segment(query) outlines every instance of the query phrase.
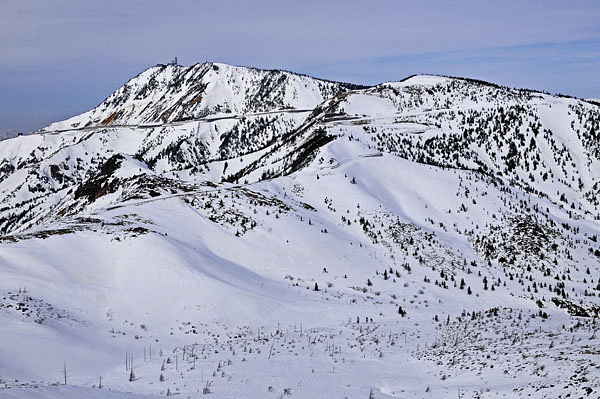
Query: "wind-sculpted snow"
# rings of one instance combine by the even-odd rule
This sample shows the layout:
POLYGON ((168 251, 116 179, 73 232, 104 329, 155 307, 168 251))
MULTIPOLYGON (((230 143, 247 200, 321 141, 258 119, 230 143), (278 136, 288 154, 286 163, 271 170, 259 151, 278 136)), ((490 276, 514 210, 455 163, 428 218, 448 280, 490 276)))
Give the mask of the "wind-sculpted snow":
POLYGON ((369 88, 324 81, 280 71, 265 71, 215 64, 189 66, 156 66, 137 76, 93 110, 35 133, 0 142, 0 334, 0 397, 209 397, 220 398, 311 397, 392 398, 595 397, 599 392, 597 316, 600 312, 600 176, 598 107, 590 102, 504 87, 475 80, 419 75, 369 88))

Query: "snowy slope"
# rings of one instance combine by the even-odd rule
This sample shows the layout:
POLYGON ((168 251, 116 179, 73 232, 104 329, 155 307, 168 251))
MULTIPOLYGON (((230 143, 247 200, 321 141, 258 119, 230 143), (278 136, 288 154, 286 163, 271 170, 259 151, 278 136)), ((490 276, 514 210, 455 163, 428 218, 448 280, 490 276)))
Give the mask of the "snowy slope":
POLYGON ((597 215, 598 198, 597 183, 600 176, 600 150, 598 132, 598 109, 581 101, 554 97, 533 92, 512 90, 466 80, 417 76, 398 83, 383 84, 346 98, 332 110, 358 119, 354 124, 365 124, 363 135, 377 149, 419 162, 454 168, 477 170, 509 181, 536 195, 547 196, 554 202, 582 210, 586 214, 597 215))
POLYGON ((362 89, 281 72, 267 72, 216 64, 202 64, 191 67, 155 67, 141 74, 88 114, 55 124, 38 134, 6 140, 0 144, 0 321, 0 397, 156 397, 179 394, 185 397, 249 398, 280 397, 419 398, 428 397, 556 397, 598 395, 597 318, 600 307, 600 261, 598 108, 582 101, 504 88, 478 81, 423 75, 362 89), (199 105, 182 106, 199 86, 205 85, 199 105), (210 119, 202 112, 224 113, 226 103, 232 117, 210 119), (124 110, 103 126, 98 126, 118 109, 124 110))

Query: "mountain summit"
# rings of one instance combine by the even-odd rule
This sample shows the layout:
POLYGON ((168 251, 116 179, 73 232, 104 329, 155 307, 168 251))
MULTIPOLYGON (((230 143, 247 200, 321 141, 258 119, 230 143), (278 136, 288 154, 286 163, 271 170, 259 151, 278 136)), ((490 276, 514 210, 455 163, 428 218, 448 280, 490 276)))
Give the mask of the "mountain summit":
POLYGON ((500 86, 471 79, 423 75, 369 87, 321 80, 291 73, 205 63, 192 66, 157 65, 136 76, 92 110, 28 135, 0 141, 0 335, 7 344, 0 347, 0 390, 15 398, 100 396, 97 377, 114 398, 209 394, 219 398, 280 396, 317 397, 357 397, 494 397, 498 395, 538 397, 582 396, 600 393, 600 372, 592 359, 598 340, 596 317, 600 311, 600 108, 593 102, 500 86), (64 366, 71 379, 66 387, 56 387, 64 366))
POLYGON ((216 63, 201 63, 190 67, 177 65, 158 65, 148 69, 129 81, 95 108, 85 113, 62 122, 57 122, 42 130, 50 130, 121 125, 160 124, 177 122, 219 115, 239 115, 287 110, 301 110, 312 109, 327 99, 352 88, 358 88, 362 86, 326 81, 279 70, 262 70, 216 63))

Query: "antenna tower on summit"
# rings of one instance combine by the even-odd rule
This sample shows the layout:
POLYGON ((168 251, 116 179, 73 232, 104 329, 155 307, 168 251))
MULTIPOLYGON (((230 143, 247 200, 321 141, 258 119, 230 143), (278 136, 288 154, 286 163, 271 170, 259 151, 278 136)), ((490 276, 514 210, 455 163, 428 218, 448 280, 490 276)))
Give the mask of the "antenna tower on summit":
POLYGON ((166 65, 171 65, 175 66, 178 65, 178 61, 177 57, 174 57, 174 59, 166 65))

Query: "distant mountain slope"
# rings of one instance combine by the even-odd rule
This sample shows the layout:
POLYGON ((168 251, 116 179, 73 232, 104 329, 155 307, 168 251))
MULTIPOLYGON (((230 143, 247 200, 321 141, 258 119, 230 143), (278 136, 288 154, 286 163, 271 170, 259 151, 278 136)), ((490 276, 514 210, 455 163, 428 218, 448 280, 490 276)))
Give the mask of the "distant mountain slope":
POLYGON ((129 81, 95 108, 85 113, 62 122, 54 123, 42 130, 47 131, 99 126, 150 124, 175 122, 206 117, 212 115, 245 114, 274 111, 285 109, 311 109, 326 99, 352 88, 357 88, 361 86, 326 81, 277 70, 264 70, 213 63, 202 63, 190 67, 174 65, 158 65, 147 70, 129 81))
POLYGON ((414 161, 446 167, 477 170, 489 175, 501 178, 534 194, 549 197, 553 202, 597 216, 598 208, 600 169, 600 110, 579 100, 556 97, 529 91, 504 88, 471 80, 417 76, 400 83, 388 83, 348 96, 331 110, 361 119, 356 122, 364 124, 372 145, 379 149, 414 161))

